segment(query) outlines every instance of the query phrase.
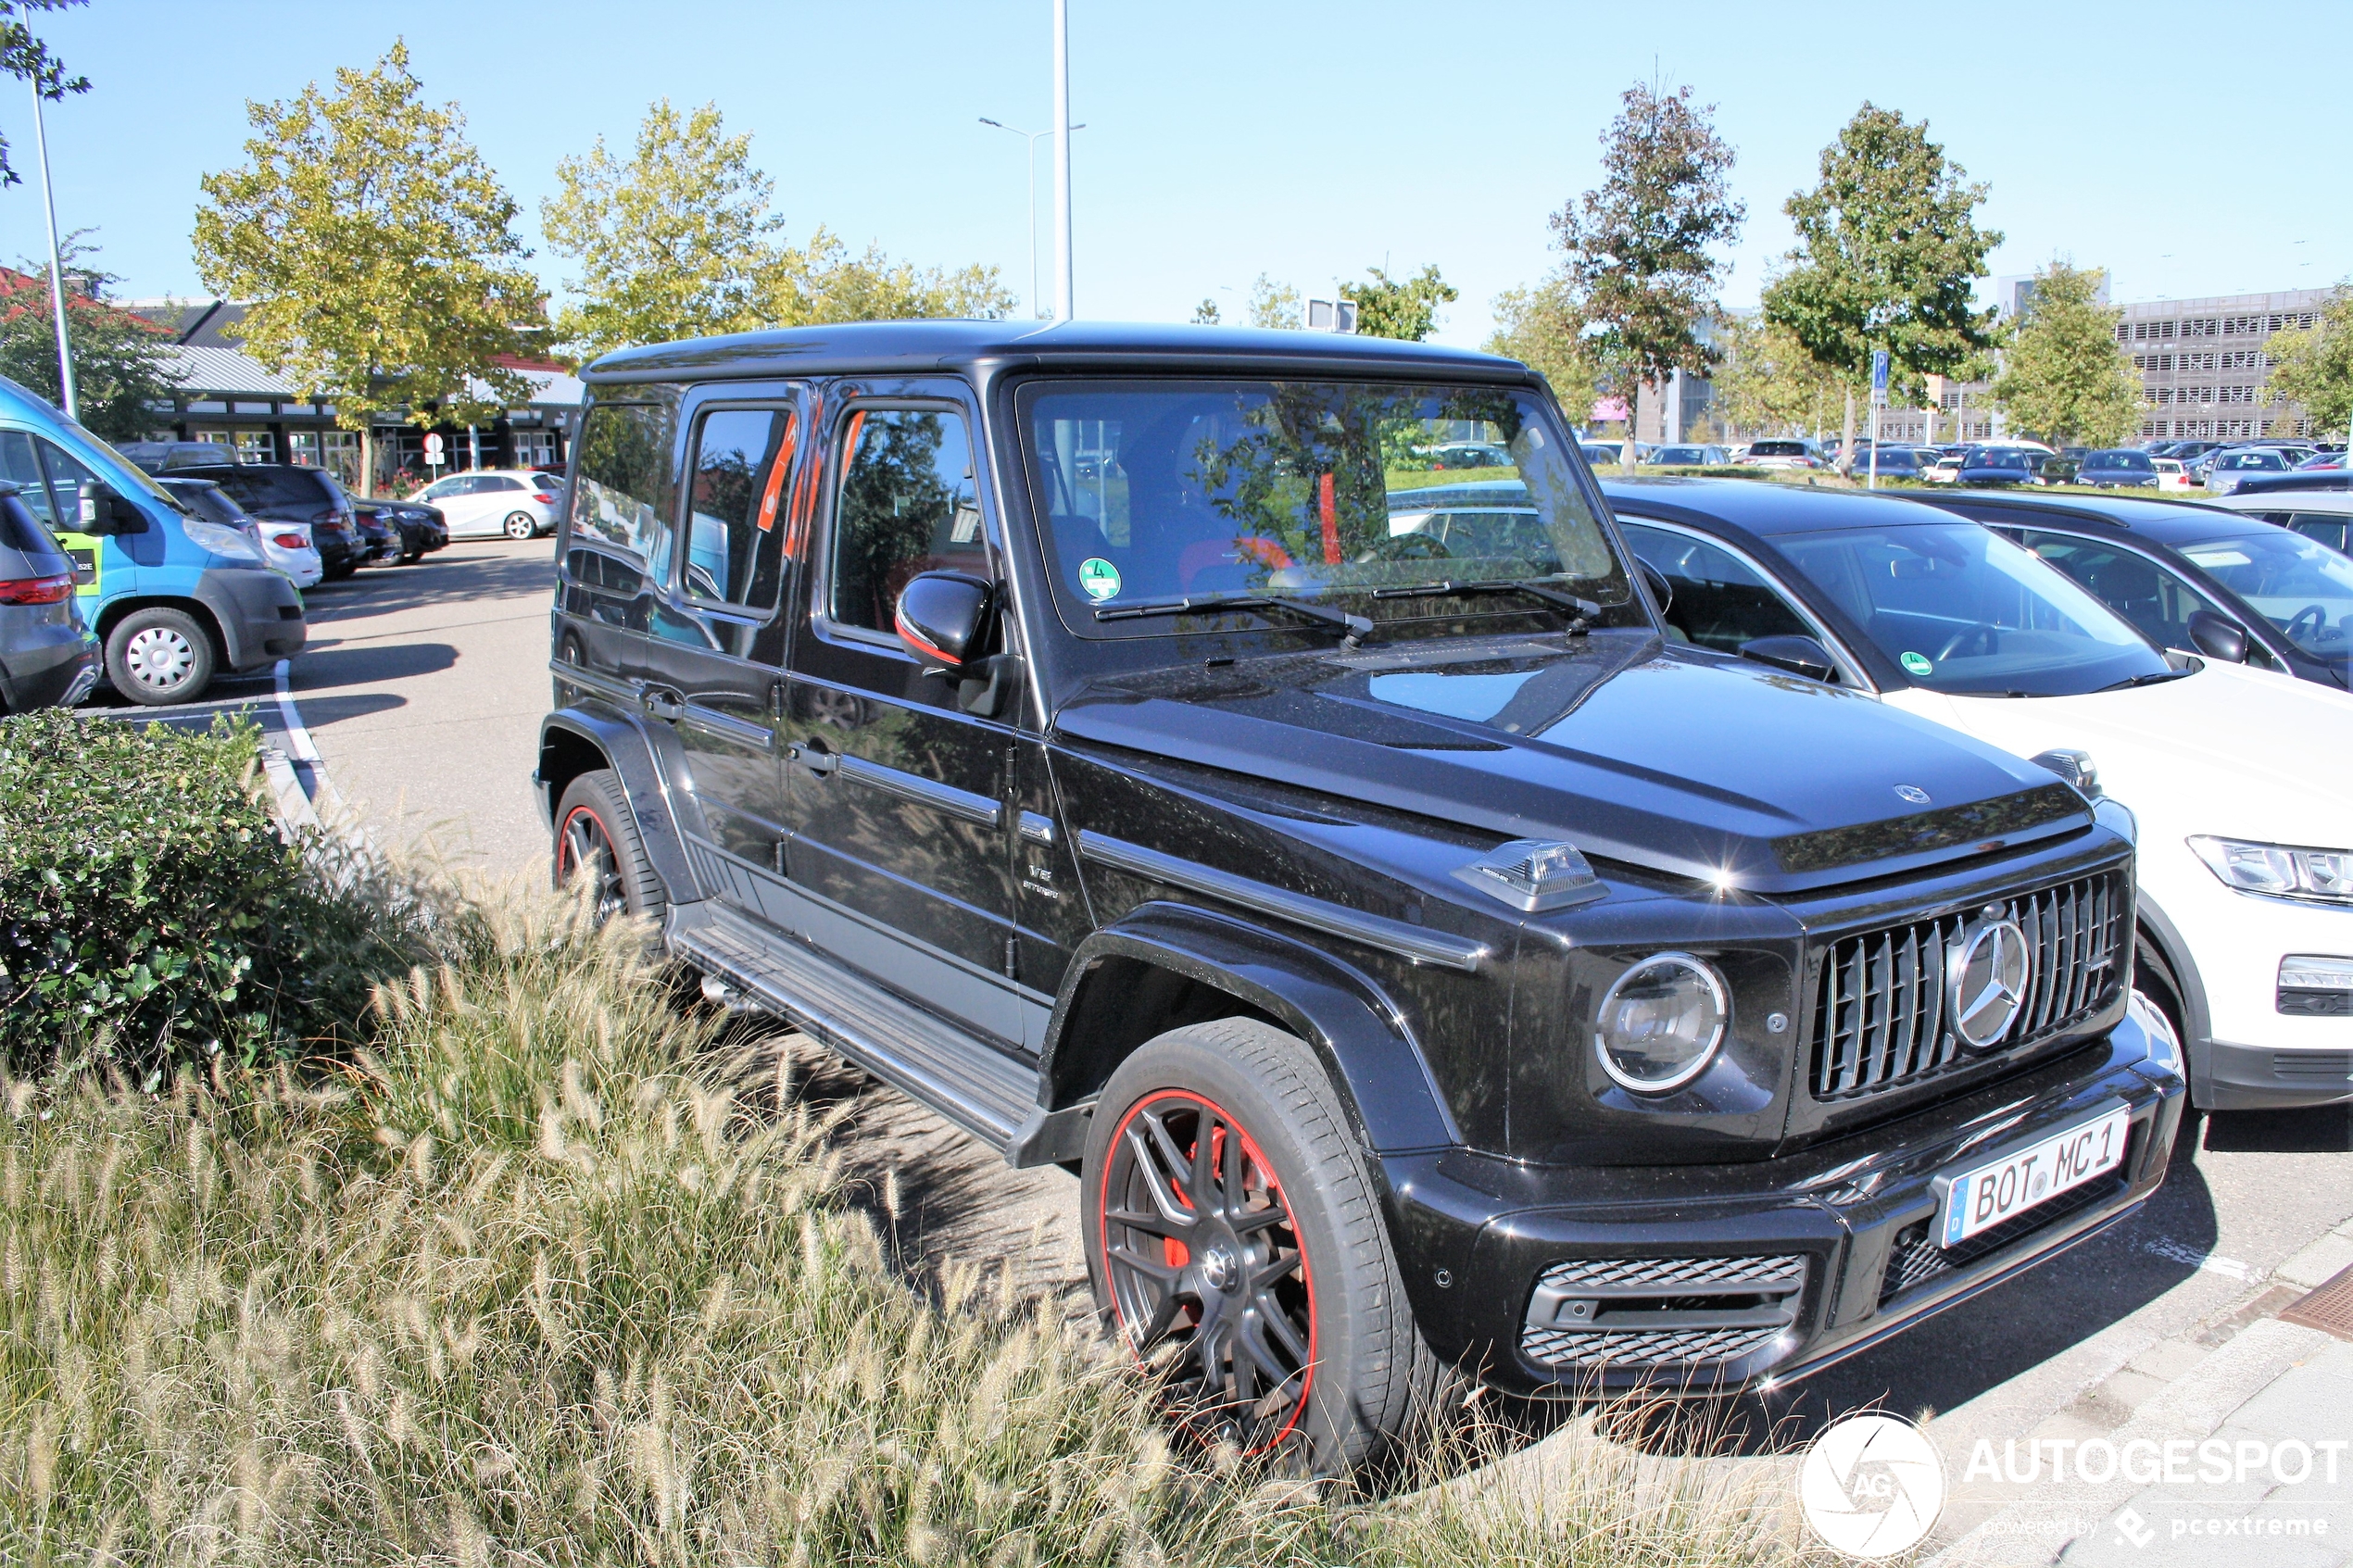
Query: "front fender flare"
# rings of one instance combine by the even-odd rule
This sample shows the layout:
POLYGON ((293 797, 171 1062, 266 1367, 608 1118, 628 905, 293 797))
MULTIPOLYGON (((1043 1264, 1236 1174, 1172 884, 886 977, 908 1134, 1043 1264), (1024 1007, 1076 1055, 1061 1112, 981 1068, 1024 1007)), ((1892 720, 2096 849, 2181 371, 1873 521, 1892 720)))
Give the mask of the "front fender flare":
POLYGON ((1093 988, 1112 984, 1117 960, 1163 970, 1233 998, 1296 1033, 1322 1060, 1364 1148, 1375 1156, 1448 1148, 1464 1141, 1420 1048, 1400 1010, 1371 977, 1321 950, 1226 916, 1177 902, 1155 901, 1138 906, 1114 924, 1091 934, 1073 955, 1043 1041, 1039 1071, 1039 1107, 1008 1154, 1014 1164, 1037 1164, 1077 1157, 1095 1095, 1119 1060, 1147 1035, 1111 1054, 1088 1049, 1088 1024, 1112 998, 1093 988))
POLYGON ((657 763, 650 742, 636 722, 573 706, 550 713, 542 720, 539 748, 543 772, 535 776, 550 818, 559 801, 545 774, 545 759, 568 738, 598 750, 621 781, 650 860, 673 904, 695 897, 698 884, 686 852, 677 808, 663 770, 657 763))

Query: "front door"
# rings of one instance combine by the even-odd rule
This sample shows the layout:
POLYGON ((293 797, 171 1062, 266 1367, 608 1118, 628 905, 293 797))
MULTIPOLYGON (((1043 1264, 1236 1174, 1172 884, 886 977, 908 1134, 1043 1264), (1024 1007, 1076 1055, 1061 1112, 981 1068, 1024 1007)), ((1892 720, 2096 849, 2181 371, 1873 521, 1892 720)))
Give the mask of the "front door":
POLYGON ((787 824, 775 722, 784 698, 782 602, 786 576, 786 487, 797 468, 799 415, 794 388, 732 388, 691 398, 682 411, 686 458, 677 506, 674 565, 643 645, 644 705, 651 721, 670 725, 677 743, 669 755, 678 790, 695 808, 686 830, 701 850, 702 881, 718 897, 757 909, 759 880, 742 875, 741 865, 783 874, 787 824))
POLYGON ((1025 1004, 1013 982, 1012 849, 1019 811, 1009 804, 1017 736, 1011 726, 962 712, 954 682, 933 673, 898 638, 892 627, 898 593, 916 572, 950 569, 1000 581, 985 532, 970 417, 953 384, 910 383, 905 396, 856 398, 828 411, 825 497, 812 531, 812 569, 797 600, 785 723, 792 837, 786 851, 788 877, 807 897, 808 936, 917 1002, 1016 1048, 1023 1042, 1025 1004))

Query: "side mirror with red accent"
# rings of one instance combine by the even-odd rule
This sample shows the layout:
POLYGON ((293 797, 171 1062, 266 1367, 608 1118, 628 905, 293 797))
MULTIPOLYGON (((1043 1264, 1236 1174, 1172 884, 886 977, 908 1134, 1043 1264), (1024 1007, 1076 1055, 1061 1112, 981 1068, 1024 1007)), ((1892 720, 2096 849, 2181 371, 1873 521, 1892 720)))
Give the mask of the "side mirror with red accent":
POLYGON ((933 571, 916 575, 906 583, 899 597, 894 617, 895 629, 902 642, 920 658, 956 673, 984 650, 995 599, 993 583, 962 572, 933 571))

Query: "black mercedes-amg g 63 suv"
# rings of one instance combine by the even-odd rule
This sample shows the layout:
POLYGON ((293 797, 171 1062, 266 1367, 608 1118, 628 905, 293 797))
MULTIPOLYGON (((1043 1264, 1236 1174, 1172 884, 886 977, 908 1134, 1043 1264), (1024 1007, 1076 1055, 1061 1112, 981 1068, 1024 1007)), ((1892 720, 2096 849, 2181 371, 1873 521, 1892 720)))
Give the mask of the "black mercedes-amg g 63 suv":
POLYGON ((2129 997, 2133 904, 2129 817, 2048 773, 1851 693, 1666 637, 1662 582, 1635 566, 1542 380, 1512 361, 1412 344, 1302 332, 999 322, 898 322, 796 330, 623 351, 595 362, 573 458, 537 774, 560 878, 589 877, 603 906, 645 916, 714 997, 780 1015, 1025 1164, 1073 1169, 1094 1289, 1111 1332, 1169 1372, 1178 1421, 1328 1471, 1358 1463, 1407 1430, 1454 1371, 1511 1389, 1732 1388, 1826 1365, 2108 1225, 2161 1180, 2181 1110, 2177 1047, 2129 997), (1472 442, 1509 457, 1510 503, 1436 503, 1441 447, 1472 442))

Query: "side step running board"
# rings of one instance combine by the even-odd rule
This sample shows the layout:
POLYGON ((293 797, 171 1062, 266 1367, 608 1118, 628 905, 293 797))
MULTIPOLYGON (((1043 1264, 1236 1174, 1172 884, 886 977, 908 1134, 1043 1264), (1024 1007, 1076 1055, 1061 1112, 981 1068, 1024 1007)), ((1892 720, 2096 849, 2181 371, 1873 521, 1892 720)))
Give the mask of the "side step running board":
POLYGON ((765 1010, 781 1014, 839 1054, 929 1106, 1002 1153, 1026 1121, 1037 1111, 1038 1073, 1030 1068, 869 981, 824 960, 799 942, 763 930, 724 909, 706 903, 674 906, 666 936, 673 952, 732 985, 765 1010))

